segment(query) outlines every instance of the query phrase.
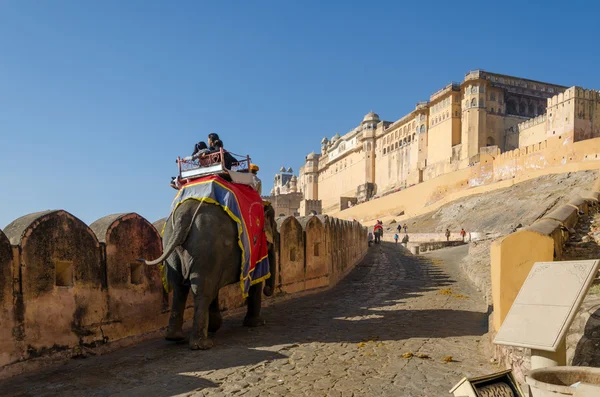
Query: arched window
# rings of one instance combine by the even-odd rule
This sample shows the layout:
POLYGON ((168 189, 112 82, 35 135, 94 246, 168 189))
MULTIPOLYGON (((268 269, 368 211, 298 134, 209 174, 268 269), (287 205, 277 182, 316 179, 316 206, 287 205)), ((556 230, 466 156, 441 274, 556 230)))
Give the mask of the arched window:
POLYGON ((411 137, 409 134, 408 139, 408 143, 412 142, 411 141, 411 137))
POLYGON ((533 116, 535 113, 535 107, 533 103, 530 103, 528 109, 529 115, 533 116))
POLYGON ((395 142, 395 148, 396 150, 399 146, 399 142, 395 142))
POLYGON ((491 92, 490 95, 490 101, 496 101, 495 93, 493 92, 491 92))
POLYGON ((519 114, 521 115, 525 115, 526 111, 526 104, 523 102, 521 102, 519 106, 519 114))
POLYGON ((367 146, 367 150, 369 150, 370 151, 372 147, 371 143, 368 143, 367 146))
POLYGON ((420 133, 424 133, 426 129, 425 125, 423 123, 420 127, 420 133))
POLYGON ((495 145, 495 141, 493 137, 488 137, 487 139, 486 146, 493 146, 495 145))
POLYGON ((484 106, 485 108, 484 102, 485 104, 484 99, 480 99, 480 101, 479 106, 483 108, 484 106))
POLYGON ((383 153, 385 156, 386 152, 386 148, 383 148, 383 153))
POLYGON ((477 99, 475 98, 474 97, 471 101, 471 107, 476 107, 477 105, 477 99))
POLYGON ((509 114, 515 114, 517 113, 516 102, 512 99, 511 99, 506 102, 506 112, 509 114))
POLYGON ((478 86, 476 85, 475 84, 472 88, 471 93, 475 94, 476 93, 478 92, 478 86))
POLYGON ((412 138, 414 142, 415 139, 415 134, 413 132, 412 138))
POLYGON ((543 106, 544 105, 539 105, 538 108, 538 115, 539 115, 543 114, 545 110, 543 106))
POLYGON ((494 113, 494 109, 492 106, 491 111, 491 113, 494 113))

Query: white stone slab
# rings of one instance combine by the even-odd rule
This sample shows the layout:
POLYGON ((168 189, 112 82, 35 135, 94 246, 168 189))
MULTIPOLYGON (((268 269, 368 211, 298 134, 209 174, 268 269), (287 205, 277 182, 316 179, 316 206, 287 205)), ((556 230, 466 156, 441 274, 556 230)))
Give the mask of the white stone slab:
POLYGON ((597 273, 600 260, 540 262, 534 264, 528 276, 520 290, 501 327, 494 340, 495 344, 514 346, 556 352, 597 273))

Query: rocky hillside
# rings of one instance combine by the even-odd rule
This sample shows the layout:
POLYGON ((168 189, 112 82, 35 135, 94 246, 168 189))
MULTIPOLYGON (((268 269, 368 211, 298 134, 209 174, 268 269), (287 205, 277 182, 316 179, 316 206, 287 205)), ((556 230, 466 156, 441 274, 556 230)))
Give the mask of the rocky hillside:
MULTIPOLYGON (((409 232, 443 232, 448 228, 455 233, 464 227, 466 231, 481 232, 505 235, 522 226, 528 226, 558 205, 568 202, 570 198, 578 194, 582 194, 589 190, 594 182, 598 177, 598 171, 583 171, 570 173, 544 176, 515 185, 511 187, 454 201, 433 212, 409 219, 398 219, 398 223, 407 224, 409 232)), ((385 224, 388 230, 393 230, 397 226, 393 220, 385 224)))

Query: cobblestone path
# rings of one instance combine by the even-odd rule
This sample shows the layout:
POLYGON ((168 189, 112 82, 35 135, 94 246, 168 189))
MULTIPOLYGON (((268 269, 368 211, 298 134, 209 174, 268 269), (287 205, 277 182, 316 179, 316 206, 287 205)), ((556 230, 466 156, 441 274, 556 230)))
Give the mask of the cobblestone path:
POLYGON ((415 258, 391 242, 374 247, 360 265, 334 289, 269 306, 262 312, 268 325, 255 329, 242 328, 240 317, 229 318, 217 335, 215 348, 208 351, 190 351, 185 344, 171 344, 162 340, 154 340, 102 356, 72 361, 57 368, 0 382, 0 395, 5 396, 197 396, 379 396, 436 397, 448 395, 449 389, 464 376, 475 376, 495 371, 481 351, 481 339, 487 328, 486 307, 481 297, 461 275, 456 264, 435 259, 435 254, 415 258), (402 356, 407 353, 413 353, 409 359, 402 356), (452 362, 443 360, 452 355, 452 362))

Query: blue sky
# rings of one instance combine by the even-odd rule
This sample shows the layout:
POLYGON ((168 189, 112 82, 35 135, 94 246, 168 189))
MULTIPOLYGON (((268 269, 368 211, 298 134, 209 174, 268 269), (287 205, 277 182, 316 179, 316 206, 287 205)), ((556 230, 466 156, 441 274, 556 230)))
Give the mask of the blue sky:
POLYGON ((249 153, 258 165, 267 193, 278 168, 284 165, 298 169, 307 153, 319 150, 320 138, 352 130, 371 109, 387 120, 396 120, 413 109, 414 104, 451 81, 460 81, 468 70, 477 68, 550 82, 600 89, 600 54, 597 50, 599 5, 594 2, 512 1, 495 2, 301 1, 292 0, 266 1, 55 1, 9 0, 0 2, 0 228, 26 213, 49 209, 65 209, 87 223, 114 212, 137 212, 152 222, 167 215, 175 191, 167 185, 176 172, 175 157, 189 154, 195 143, 211 132, 219 133, 228 148, 239 153, 249 153))

